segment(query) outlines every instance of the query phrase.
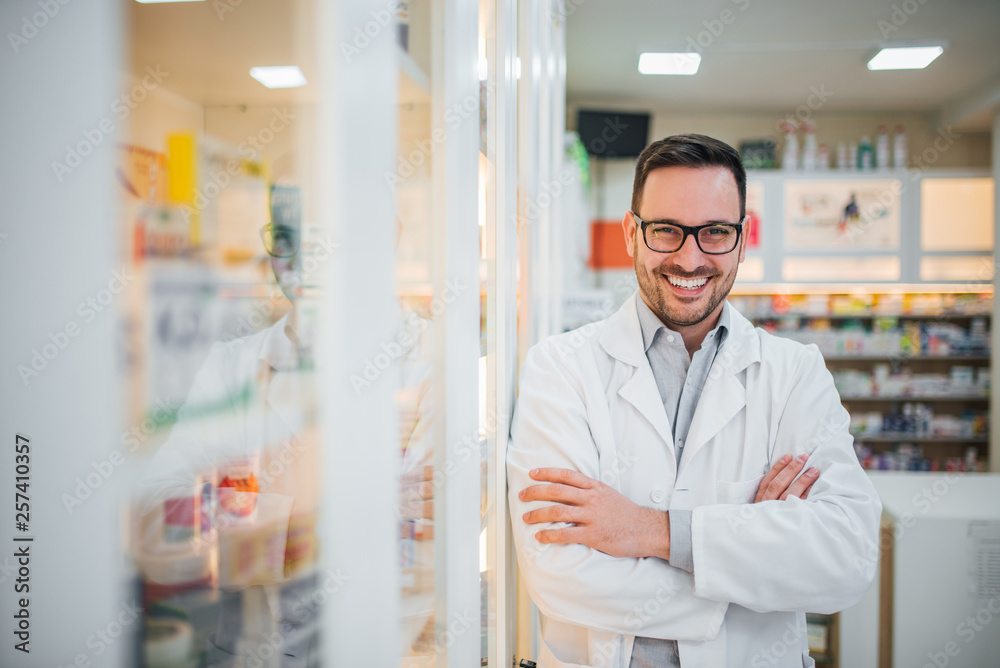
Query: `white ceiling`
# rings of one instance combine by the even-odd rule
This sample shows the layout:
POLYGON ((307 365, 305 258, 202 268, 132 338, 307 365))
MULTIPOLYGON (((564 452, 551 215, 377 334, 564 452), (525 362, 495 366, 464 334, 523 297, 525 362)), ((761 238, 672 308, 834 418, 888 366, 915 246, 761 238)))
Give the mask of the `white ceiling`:
POLYGON ((827 112, 867 111, 915 111, 942 114, 943 119, 970 129, 987 129, 1000 100, 1000 3, 996 0, 704 0, 693 2, 652 0, 567 0, 567 97, 570 102, 600 103, 678 112, 791 112, 806 101, 813 86, 835 92, 822 107, 827 112), (945 52, 925 70, 870 72, 865 63, 883 42, 945 43, 945 52), (694 76, 642 76, 637 71, 638 55, 644 51, 689 51, 700 38, 703 47, 700 71, 694 76))
MULTIPOLYGON (((867 111, 898 111, 940 113, 943 121, 969 129, 989 129, 993 111, 1000 107, 1000 0, 989 0, 659 0, 563 0, 567 9, 567 101, 682 112, 791 112, 806 101, 813 87, 834 91, 823 107, 824 112, 867 111), (869 72, 864 65, 884 38, 879 24, 893 26, 893 6, 900 8, 894 19, 902 25, 887 37, 892 42, 945 42, 945 53, 923 71, 869 72), (703 46, 701 69, 694 77, 649 77, 637 73, 638 54, 643 51, 689 50, 691 41, 701 39, 703 46)), ((133 73, 158 64, 170 74, 165 87, 201 105, 267 105, 309 101, 312 87, 270 91, 248 76, 252 66, 298 64, 311 77, 308 15, 312 0, 254 0, 156 4, 142 4, 129 0, 127 17, 131 30, 131 60, 133 73)))
POLYGON ((142 73, 147 66, 158 65, 169 74, 164 84, 169 90, 203 106, 287 104, 310 101, 313 91, 311 86, 294 89, 268 89, 248 75, 253 66, 299 65, 308 80, 313 72, 310 60, 312 51, 307 26, 311 12, 308 0, 223 0, 158 4, 141 4, 132 0, 126 0, 131 49, 130 59, 133 73, 142 73))

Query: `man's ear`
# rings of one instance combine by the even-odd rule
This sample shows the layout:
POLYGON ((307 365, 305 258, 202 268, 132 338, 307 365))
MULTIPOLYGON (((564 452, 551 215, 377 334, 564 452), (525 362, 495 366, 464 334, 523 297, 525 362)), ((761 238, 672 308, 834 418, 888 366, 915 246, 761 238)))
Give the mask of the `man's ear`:
POLYGON ((745 259, 751 228, 751 216, 747 215, 744 218, 744 224, 740 241, 739 263, 743 263, 745 259))
POLYGON ((625 215, 622 223, 626 248, 629 257, 634 257, 634 251, 635 235, 637 227, 632 213, 629 210, 625 215))

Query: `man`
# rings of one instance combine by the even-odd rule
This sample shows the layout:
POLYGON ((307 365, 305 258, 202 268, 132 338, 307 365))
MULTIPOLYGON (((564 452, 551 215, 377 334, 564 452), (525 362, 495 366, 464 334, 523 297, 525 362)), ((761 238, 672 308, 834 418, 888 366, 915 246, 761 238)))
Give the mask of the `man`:
POLYGON ((720 141, 700 135, 680 135, 650 144, 637 160, 631 209, 623 219, 625 241, 640 287, 618 312, 598 324, 542 341, 525 358, 508 456, 509 499, 520 568, 541 616, 543 639, 539 665, 730 667, 809 666, 804 611, 832 613, 858 602, 874 577, 881 503, 854 455, 848 417, 818 350, 756 330, 726 300, 746 251, 745 173, 736 150, 720 141))

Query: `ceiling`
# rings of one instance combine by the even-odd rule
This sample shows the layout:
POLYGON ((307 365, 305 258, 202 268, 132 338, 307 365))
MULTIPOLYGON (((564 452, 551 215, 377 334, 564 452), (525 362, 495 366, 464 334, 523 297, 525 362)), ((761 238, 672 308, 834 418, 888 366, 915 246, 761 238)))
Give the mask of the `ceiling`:
POLYGON ((147 66, 159 65, 167 73, 165 88, 203 106, 288 104, 311 101, 314 86, 291 89, 268 89, 248 75, 253 66, 298 65, 308 81, 314 70, 310 63, 312 51, 307 27, 312 11, 308 0, 225 0, 147 4, 126 0, 131 50, 130 59, 133 73, 142 73, 147 66))
POLYGON ((824 112, 910 111, 941 114, 942 120, 969 129, 991 128, 993 110, 1000 109, 1000 42, 995 35, 1000 23, 1000 1, 987 0, 702 0, 698 2, 665 2, 661 0, 623 0, 615 3, 596 0, 567 0, 567 101, 597 103, 679 112, 788 112, 805 103, 813 87, 834 92, 823 106, 824 112), (871 72, 865 66, 880 44, 918 45, 944 42, 945 52, 924 70, 871 72), (644 51, 690 51, 698 44, 702 55, 701 69, 695 76, 644 76, 637 72, 638 55, 644 51))
MULTIPOLYGON (((990 129, 994 111, 1000 108, 1000 41, 994 36, 1000 24, 1000 3, 996 0, 700 0, 696 2, 653 0, 565 0, 567 41, 567 97, 569 102, 680 112, 790 112, 806 102, 814 88, 833 92, 823 106, 824 112, 906 111, 939 114, 942 122, 968 129, 990 129), (944 42, 946 52, 924 70, 869 72, 864 65, 881 42, 944 42), (700 42, 702 64, 696 76, 642 76, 636 70, 641 51, 689 50, 700 42)), ((258 0, 143 4, 127 0, 133 73, 157 64, 170 74, 165 87, 201 105, 259 105, 309 102, 313 87, 270 91, 248 76, 252 66, 298 64, 310 79, 310 0, 258 0)))

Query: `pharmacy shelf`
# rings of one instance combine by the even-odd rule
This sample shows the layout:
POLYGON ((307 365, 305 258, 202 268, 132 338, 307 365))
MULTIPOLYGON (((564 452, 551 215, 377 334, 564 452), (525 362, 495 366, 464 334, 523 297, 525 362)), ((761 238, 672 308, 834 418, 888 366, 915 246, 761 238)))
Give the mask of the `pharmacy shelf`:
POLYGON ((908 355, 900 353, 895 355, 846 355, 824 356, 825 361, 830 362, 850 362, 854 361, 863 362, 895 361, 899 362, 920 361, 978 362, 989 362, 991 358, 988 356, 961 356, 939 355, 908 355))
POLYGON ((853 401, 858 402, 909 402, 913 401, 954 402, 975 402, 980 401, 985 402, 989 400, 989 395, 901 395, 889 396, 867 395, 857 395, 853 396, 840 396, 843 402, 853 401))
POLYGON ((862 314, 820 314, 786 313, 784 314, 754 315, 746 316, 752 321, 818 319, 824 319, 841 321, 858 320, 868 320, 882 318, 889 318, 925 321, 931 322, 945 320, 984 318, 991 318, 991 313, 979 313, 975 314, 961 313, 917 314, 897 314, 893 313, 881 314, 872 313, 862 314))
POLYGON ((854 438, 856 443, 893 443, 946 444, 961 443, 984 444, 988 442, 988 439, 984 437, 916 437, 911 435, 903 434, 871 436, 856 435, 854 438))

